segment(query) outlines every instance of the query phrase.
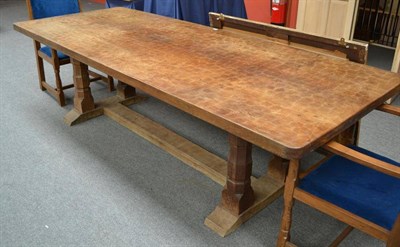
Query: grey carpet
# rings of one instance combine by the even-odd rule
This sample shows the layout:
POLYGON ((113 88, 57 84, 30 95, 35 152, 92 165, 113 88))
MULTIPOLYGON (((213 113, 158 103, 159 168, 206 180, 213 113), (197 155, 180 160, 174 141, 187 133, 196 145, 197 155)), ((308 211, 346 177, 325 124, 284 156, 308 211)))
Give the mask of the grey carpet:
MULTIPOLYGON (((219 202, 221 187, 175 158, 105 117, 100 117, 74 127, 68 127, 63 122, 63 117, 71 108, 73 89, 67 91, 68 106, 61 108, 52 97, 38 88, 36 68, 31 40, 13 30, 11 23, 26 19, 25 0, 11 1, 0 0, 0 181, 0 246, 275 246, 282 209, 282 199, 279 199, 226 238, 221 238, 204 226, 203 221, 219 202)), ((226 133, 157 100, 151 99, 145 103, 134 107, 138 111, 158 121, 222 157, 227 155, 226 133)), ((295 206, 292 233, 294 242, 306 246, 320 246, 335 238, 345 225, 298 202, 295 206)), ((360 145, 372 149, 400 161, 400 120, 378 112, 373 112, 363 120, 360 145)), ((355 230, 341 246, 384 246, 381 242, 355 230)), ((271 156, 258 148, 254 149, 254 175, 262 175, 271 156)), ((96 100, 111 95, 102 85, 94 85, 92 90, 96 100)), ((62 66, 64 81, 71 81, 71 66, 62 66)), ((84 1, 84 10, 97 9, 103 6, 84 1)), ((304 163, 310 163, 317 158, 312 154, 305 158, 304 163)), ((47 66, 49 80, 54 82, 51 68, 47 66)))
POLYGON ((386 70, 391 70, 392 66, 392 62, 394 57, 395 51, 394 49, 390 49, 379 46, 378 46, 371 44, 368 48, 368 64, 372 66, 380 68, 386 70))

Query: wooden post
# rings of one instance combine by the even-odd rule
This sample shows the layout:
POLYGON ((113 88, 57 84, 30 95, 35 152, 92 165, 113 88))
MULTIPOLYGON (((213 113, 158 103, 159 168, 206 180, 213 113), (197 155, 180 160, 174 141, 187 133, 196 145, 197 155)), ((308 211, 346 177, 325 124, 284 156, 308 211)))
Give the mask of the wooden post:
POLYGON ((391 71, 395 73, 400 73, 400 38, 397 42, 397 44, 394 57, 392 65, 392 67, 391 71))
POLYGON ((90 83, 88 71, 88 66, 76 60, 71 58, 71 62, 73 66, 74 80, 75 91, 74 102, 74 108, 80 113, 84 113, 95 109, 94 101, 91 92, 89 85, 90 83))
POLYGON ((52 49, 51 50, 51 55, 53 62, 53 68, 55 76, 56 88, 57 88, 56 92, 56 96, 59 104, 61 106, 65 106, 65 98, 63 90, 62 83, 60 75, 60 61, 56 50, 52 49))
POLYGON ((45 81, 45 76, 43 60, 38 54, 39 50, 40 50, 41 46, 39 42, 34 40, 35 54, 37 65, 38 74, 40 90, 44 91, 47 89, 43 86, 43 82, 45 81))
POLYGON ((294 190, 298 182, 299 160, 291 160, 289 166, 288 174, 286 179, 284 193, 284 208, 281 225, 281 229, 278 238, 277 247, 285 247, 287 242, 290 240, 290 230, 292 215, 292 210, 294 202, 293 193, 294 195, 294 190))
POLYGON ((226 185, 222 193, 221 206, 230 212, 235 215, 239 215, 253 204, 255 198, 250 179, 252 171, 252 156, 251 158, 252 144, 240 138, 230 134, 229 137, 230 151, 228 159, 228 175, 226 185))
POLYGON ((119 80, 118 79, 117 90, 117 96, 118 96, 123 99, 128 99, 126 98, 134 97, 136 95, 136 91, 135 88, 130 86, 119 80))

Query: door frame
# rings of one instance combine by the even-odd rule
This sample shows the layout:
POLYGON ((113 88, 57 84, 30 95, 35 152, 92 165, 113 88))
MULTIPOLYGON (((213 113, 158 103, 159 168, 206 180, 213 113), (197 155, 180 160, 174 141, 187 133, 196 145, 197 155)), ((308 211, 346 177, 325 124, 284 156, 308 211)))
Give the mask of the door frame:
MULTIPOLYGON (((400 74, 400 38, 398 38, 397 45, 396 44, 396 49, 392 66, 392 72, 400 74)), ((389 103, 389 104, 393 102, 395 98, 399 96, 400 94, 399 94, 389 99, 387 103, 389 103)))
POLYGON ((351 10, 350 12, 348 8, 347 18, 346 16, 347 20, 346 22, 347 24, 345 27, 345 34, 347 34, 347 37, 344 37, 350 40, 353 40, 354 36, 356 21, 357 20, 358 8, 359 0, 349 0, 349 5, 348 5, 351 10))
MULTIPOLYGON (((359 1, 361 0, 355 0, 354 8, 353 17, 351 24, 350 40, 354 40, 354 35, 355 29, 357 18, 358 13, 358 9, 359 1)), ((367 42, 366 42, 364 43, 369 43, 367 42)))
POLYGON ((397 44, 396 48, 393 62, 392 66, 392 70, 390 71, 397 73, 399 73, 400 75, 400 38, 398 38, 397 44))

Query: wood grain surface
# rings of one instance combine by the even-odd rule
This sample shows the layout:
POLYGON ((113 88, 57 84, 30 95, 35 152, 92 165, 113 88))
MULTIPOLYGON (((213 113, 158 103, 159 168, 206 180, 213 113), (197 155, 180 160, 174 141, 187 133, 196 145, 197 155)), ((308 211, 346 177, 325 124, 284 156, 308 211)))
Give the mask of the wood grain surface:
POLYGON ((142 90, 176 107, 284 158, 291 159, 298 158, 320 146, 353 124, 363 116, 400 91, 400 76, 397 74, 327 56, 306 51, 253 36, 246 37, 230 35, 225 35, 224 30, 214 30, 208 27, 123 8, 112 8, 60 17, 15 23, 14 28, 30 37, 65 53, 73 58, 100 70, 132 86, 142 90))

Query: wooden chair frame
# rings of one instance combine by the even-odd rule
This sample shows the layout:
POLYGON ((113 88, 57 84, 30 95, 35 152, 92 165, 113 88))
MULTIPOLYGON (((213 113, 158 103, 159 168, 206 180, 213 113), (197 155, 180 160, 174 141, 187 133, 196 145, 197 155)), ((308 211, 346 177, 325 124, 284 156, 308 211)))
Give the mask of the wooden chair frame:
MULTIPOLYGON (((74 84, 70 84, 63 86, 60 74, 60 66, 70 63, 70 58, 60 59, 57 54, 56 50, 51 48, 51 57, 50 57, 40 50, 41 46, 40 42, 34 40, 34 47, 36 59, 39 81, 39 86, 42 91, 47 91, 54 97, 55 97, 60 106, 65 106, 65 98, 63 90, 74 87, 74 84), (52 65, 54 70, 56 87, 52 86, 46 82, 43 60, 45 60, 52 65)), ((93 71, 89 70, 90 82, 100 80, 108 86, 108 90, 111 91, 115 90, 114 86, 113 77, 109 76, 106 77, 97 73, 93 71)), ((28 11, 29 19, 32 20, 34 19, 32 7, 31 0, 26 0, 26 3, 28 11)), ((77 0, 79 5, 80 12, 82 12, 82 9, 80 0, 77 0)))
MULTIPOLYGON (((281 247, 286 246, 296 246, 290 242, 290 232, 292 208, 295 200, 300 201, 318 210, 347 224, 348 226, 329 246, 338 246, 345 237, 355 228, 368 234, 378 239, 385 241, 387 247, 396 247, 400 246, 400 214, 399 214, 391 231, 358 216, 335 205, 313 195, 297 187, 299 179, 299 171, 300 161, 291 161, 285 184, 284 199, 284 210, 282 218, 282 223, 277 245, 281 247)), ((323 148, 329 152, 344 157, 367 167, 400 179, 400 167, 382 161, 360 153, 335 141, 330 141, 323 148)), ((400 107, 385 104, 378 107, 377 109, 400 117, 400 107)))

